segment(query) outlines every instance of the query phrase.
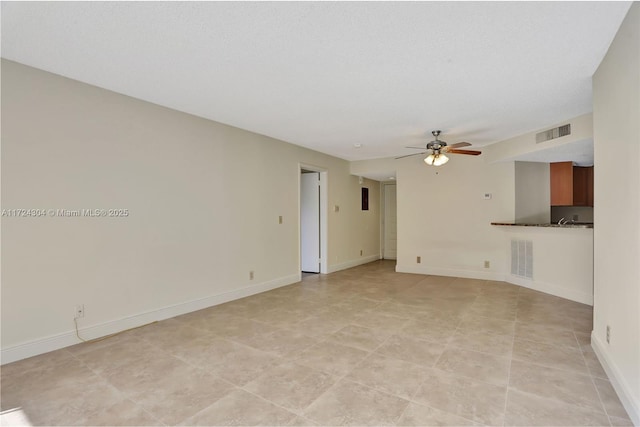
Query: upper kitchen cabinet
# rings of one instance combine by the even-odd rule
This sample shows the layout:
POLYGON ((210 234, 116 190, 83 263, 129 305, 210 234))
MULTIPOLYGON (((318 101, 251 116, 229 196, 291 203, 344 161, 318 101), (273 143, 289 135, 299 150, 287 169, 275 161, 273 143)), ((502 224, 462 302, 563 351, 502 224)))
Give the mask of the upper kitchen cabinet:
POLYGON ((550 193, 552 206, 593 206, 593 167, 582 167, 574 166, 572 162, 559 162, 557 163, 550 163, 550 193))

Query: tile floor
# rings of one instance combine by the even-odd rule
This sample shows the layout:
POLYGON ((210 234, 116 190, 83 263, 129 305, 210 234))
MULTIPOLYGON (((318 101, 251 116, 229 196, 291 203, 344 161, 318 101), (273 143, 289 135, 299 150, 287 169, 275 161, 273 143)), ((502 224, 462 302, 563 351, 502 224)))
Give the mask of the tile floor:
POLYGON ((484 425, 545 426, 632 425, 590 346, 591 307, 501 282, 394 273, 394 262, 380 261, 332 274, 309 276, 297 284, 160 322, 95 343, 82 344, 1 367, 1 410, 21 408, 20 414, 35 425, 484 425))

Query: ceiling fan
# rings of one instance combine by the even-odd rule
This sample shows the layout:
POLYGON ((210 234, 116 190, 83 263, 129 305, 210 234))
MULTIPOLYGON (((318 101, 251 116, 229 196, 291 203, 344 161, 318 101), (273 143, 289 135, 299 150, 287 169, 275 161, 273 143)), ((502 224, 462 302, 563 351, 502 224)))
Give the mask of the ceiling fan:
POLYGON ((449 146, 445 141, 439 140, 440 130, 435 130, 431 132, 435 139, 427 144, 426 147, 405 147, 411 149, 430 150, 418 153, 401 156, 395 158, 397 159, 429 153, 429 154, 424 160, 426 164, 436 166, 444 165, 449 159, 444 153, 473 155, 476 156, 481 154, 481 151, 469 150, 461 150, 460 147, 470 146, 471 144, 467 142, 460 142, 449 146))

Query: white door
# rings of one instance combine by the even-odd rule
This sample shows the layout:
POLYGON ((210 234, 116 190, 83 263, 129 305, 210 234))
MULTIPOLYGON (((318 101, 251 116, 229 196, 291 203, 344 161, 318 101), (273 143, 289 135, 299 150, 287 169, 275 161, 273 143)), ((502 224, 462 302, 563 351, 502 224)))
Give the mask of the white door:
POLYGON ((383 259, 397 259, 397 230, 396 185, 392 185, 384 184, 384 226, 383 259))
POLYGON ((301 243, 301 270, 305 272, 320 273, 320 173, 301 173, 301 204, 300 221, 301 243))

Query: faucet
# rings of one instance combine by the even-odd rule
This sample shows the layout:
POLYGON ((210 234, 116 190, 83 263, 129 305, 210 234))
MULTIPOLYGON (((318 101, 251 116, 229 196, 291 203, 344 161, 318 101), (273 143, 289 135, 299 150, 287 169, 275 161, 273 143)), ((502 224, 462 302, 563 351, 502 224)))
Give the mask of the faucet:
POLYGON ((573 219, 569 220, 564 217, 558 221, 558 225, 565 225, 570 223, 573 224, 575 223, 575 220, 573 219))

